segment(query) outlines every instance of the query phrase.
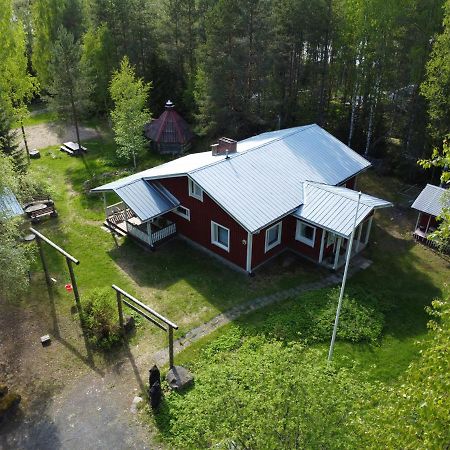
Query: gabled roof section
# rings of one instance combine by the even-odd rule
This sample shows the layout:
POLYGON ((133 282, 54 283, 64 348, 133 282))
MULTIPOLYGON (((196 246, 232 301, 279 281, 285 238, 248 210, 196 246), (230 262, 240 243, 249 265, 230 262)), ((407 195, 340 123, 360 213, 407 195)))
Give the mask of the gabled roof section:
POLYGON ((303 182, 306 180, 333 185, 339 184, 368 168, 370 163, 316 124, 264 133, 241 141, 237 144, 237 152, 226 157, 222 155, 212 156, 211 151, 189 155, 91 190, 95 192, 113 191, 138 179, 153 180, 186 175, 199 184, 204 191, 248 231, 255 232, 283 216, 291 213, 303 203, 303 182))
POLYGON ((5 218, 9 219, 10 218, 22 215, 24 212, 20 204, 14 194, 9 188, 5 187, 0 193, 0 219, 5 218))
MULTIPOLYGON (((414 202, 411 207, 419 211, 435 216, 439 216, 442 212, 443 207, 445 206, 443 202, 445 201, 444 193, 449 192, 447 189, 436 186, 429 184, 424 188, 414 202)), ((450 207, 450 196, 447 202, 447 207, 450 207)))
MULTIPOLYGON (((332 186, 316 183, 304 182, 304 204, 299 207, 294 213, 294 217, 333 232, 345 238, 349 238, 352 232, 356 213, 359 193, 348 188, 332 186)), ((356 227, 375 209, 394 206, 390 202, 362 193, 356 223, 356 227)))
POLYGON ((158 119, 155 119, 151 122, 145 125, 144 130, 145 135, 150 139, 158 143, 173 143, 184 144, 188 142, 193 138, 193 134, 190 130, 189 126, 185 120, 175 111, 173 103, 169 100, 165 106, 165 110, 158 119))
POLYGON ((143 222, 165 213, 179 206, 180 202, 159 183, 151 184, 141 179, 125 185, 114 190, 116 193, 139 218, 143 222))

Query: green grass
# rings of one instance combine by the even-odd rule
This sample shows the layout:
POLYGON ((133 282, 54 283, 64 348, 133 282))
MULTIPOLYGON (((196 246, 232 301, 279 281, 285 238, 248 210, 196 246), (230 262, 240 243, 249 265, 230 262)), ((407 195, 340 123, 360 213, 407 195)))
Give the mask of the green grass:
MULTIPOLYGON (((90 194, 86 190, 86 181, 101 174, 114 173, 125 167, 115 159, 115 143, 107 139, 97 139, 85 142, 90 152, 83 158, 72 158, 59 151, 57 147, 50 147, 41 151, 41 159, 32 161, 30 176, 48 182, 59 214, 58 218, 44 221, 35 227, 80 260, 80 265, 75 268, 81 296, 93 288, 109 287, 115 283, 168 317, 179 325, 178 336, 235 305, 256 297, 318 279, 324 272, 312 264, 299 259, 286 268, 280 265, 283 255, 261 270, 256 278, 250 278, 231 269, 215 259, 179 240, 169 241, 154 252, 147 251, 126 238, 115 239, 101 228, 104 217, 103 196, 90 194)), ((69 279, 64 258, 46 247, 45 252, 52 276, 57 279, 58 301, 62 302, 71 301, 71 296, 64 291, 63 286, 69 279)), ((149 326, 141 326, 134 341, 149 348, 165 344, 165 336, 149 326)), ((31 297, 42 302, 46 295, 39 261, 35 266, 36 277, 32 287, 31 297)), ((159 164, 168 159, 149 151, 139 163, 139 170, 159 164)), ((118 201, 111 196, 107 203, 118 201)))
MULTIPOLYGON (((414 242, 411 237, 411 232, 415 219, 415 214, 409 209, 397 208, 378 212, 371 238, 371 244, 366 251, 366 256, 373 261, 372 266, 350 279, 347 286, 352 292, 358 292, 362 303, 368 295, 378 299, 379 309, 384 315, 384 326, 381 339, 376 343, 352 343, 339 340, 339 331, 333 359, 337 365, 352 367, 354 363, 363 368, 368 379, 392 383, 408 366, 412 360, 418 356, 419 349, 417 342, 426 338, 428 317, 424 309, 433 299, 442 295, 445 283, 450 279, 450 262, 428 248, 414 242)), ((283 338, 289 341, 300 339, 305 328, 302 317, 295 318, 296 302, 309 302, 314 296, 308 293, 298 298, 288 300, 283 304, 274 305, 240 318, 232 324, 219 330, 188 348, 178 356, 178 361, 189 366, 197 363, 203 358, 202 349, 234 326, 239 326, 245 333, 269 335, 280 335, 280 330, 298 329, 298 338, 292 332, 283 338), (294 312, 291 316, 285 314, 288 309, 294 312)), ((402 184, 397 181, 387 178, 380 179, 373 174, 367 174, 361 179, 361 190, 395 201, 402 184)), ((327 353, 329 341, 312 345, 322 351, 325 359, 327 353)))

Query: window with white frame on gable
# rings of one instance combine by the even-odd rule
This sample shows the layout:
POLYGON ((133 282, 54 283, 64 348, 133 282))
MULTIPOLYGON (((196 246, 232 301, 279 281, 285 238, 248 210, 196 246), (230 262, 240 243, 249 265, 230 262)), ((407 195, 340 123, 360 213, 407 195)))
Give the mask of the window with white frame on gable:
POLYGON ((266 230, 265 243, 265 252, 267 252, 281 243, 282 222, 280 222, 266 230))
POLYGON ((298 219, 296 227, 296 240, 297 240, 310 246, 313 247, 315 242, 316 227, 310 225, 299 220, 298 219))
POLYGON ((176 214, 188 220, 190 220, 190 210, 187 208, 181 205, 174 210, 172 211, 176 214))
POLYGON ((230 230, 227 228, 211 220, 211 242, 217 246, 229 252, 230 246, 230 230))
POLYGON ((201 201, 203 201, 203 191, 201 187, 196 183, 193 180, 189 179, 189 195, 201 201))

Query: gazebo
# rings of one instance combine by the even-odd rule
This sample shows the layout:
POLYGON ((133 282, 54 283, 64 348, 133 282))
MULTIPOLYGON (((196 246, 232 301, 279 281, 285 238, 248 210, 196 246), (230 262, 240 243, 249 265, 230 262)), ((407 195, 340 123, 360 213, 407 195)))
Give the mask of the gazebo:
POLYGON ((159 118, 153 120, 144 126, 144 132, 146 137, 152 141, 152 145, 159 153, 166 154, 181 154, 189 150, 193 136, 187 123, 175 110, 172 102, 168 100, 165 105, 165 111, 161 114, 159 118))

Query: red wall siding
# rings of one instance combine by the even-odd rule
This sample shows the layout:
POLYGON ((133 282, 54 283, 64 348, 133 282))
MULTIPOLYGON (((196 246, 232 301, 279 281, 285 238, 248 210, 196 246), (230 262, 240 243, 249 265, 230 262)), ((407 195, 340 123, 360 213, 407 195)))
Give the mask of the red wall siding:
POLYGON ((344 183, 344 186, 350 189, 354 189, 356 184, 356 178, 358 177, 354 176, 356 177, 351 178, 344 183))
POLYGON ((266 230, 276 224, 280 222, 281 220, 265 228, 258 233, 253 235, 252 252, 252 269, 258 266, 286 248, 285 236, 286 230, 286 219, 282 220, 281 240, 280 244, 269 250, 266 254, 265 249, 266 230))
POLYGON ((247 232, 205 193, 203 193, 203 202, 195 198, 189 196, 188 178, 184 176, 183 177, 169 178, 159 180, 172 194, 178 198, 182 205, 190 210, 190 221, 174 213, 168 213, 167 216, 171 220, 176 223, 177 231, 183 235, 230 261, 246 270, 246 262, 247 246, 242 244, 243 240, 247 241, 247 232), (230 253, 211 243, 211 220, 222 225, 230 230, 230 253))

